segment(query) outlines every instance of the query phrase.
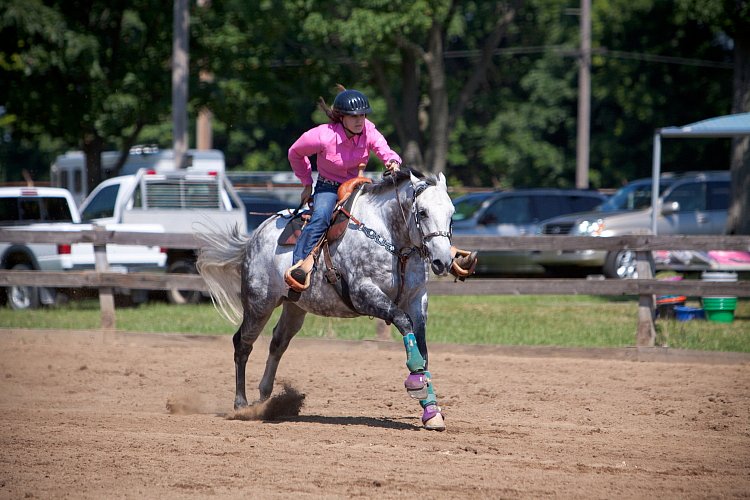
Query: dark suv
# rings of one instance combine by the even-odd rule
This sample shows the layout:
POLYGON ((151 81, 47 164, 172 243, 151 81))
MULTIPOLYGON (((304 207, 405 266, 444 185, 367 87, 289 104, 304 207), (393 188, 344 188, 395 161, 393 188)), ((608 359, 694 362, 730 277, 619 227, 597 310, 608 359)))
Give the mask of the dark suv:
MULTIPOLYGON (((685 234, 724 234, 730 197, 730 172, 701 172, 661 176, 659 184, 657 235, 685 234)), ((651 193, 652 179, 646 178, 631 182, 619 190, 596 211, 560 217, 545 221, 540 230, 542 234, 604 237, 637 234, 651 234, 651 193)), ((585 250, 581 251, 555 251, 541 252, 537 257, 537 261, 548 269, 573 266, 587 268, 611 278, 636 278, 635 251, 608 252, 604 251, 585 250)))
MULTIPOLYGON (((458 215, 454 215, 453 231, 454 235, 479 236, 516 236, 537 234, 542 221, 559 215, 577 212, 589 211, 606 201, 607 197, 597 191, 587 190, 542 188, 532 188, 496 192, 468 194, 453 201, 458 215), (468 207, 476 207, 472 213, 463 209, 464 205, 468 207)), ((545 269, 534 262, 530 251, 480 251, 477 273, 542 273, 545 269)))

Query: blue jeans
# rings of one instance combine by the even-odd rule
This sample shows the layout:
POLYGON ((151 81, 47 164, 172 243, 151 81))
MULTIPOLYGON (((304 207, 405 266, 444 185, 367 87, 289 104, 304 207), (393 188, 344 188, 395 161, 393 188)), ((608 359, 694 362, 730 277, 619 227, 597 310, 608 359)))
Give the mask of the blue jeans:
POLYGON ((313 199, 313 212, 310 220, 303 229, 300 236, 297 241, 293 253, 293 264, 307 257, 315 245, 328 228, 330 224, 331 217, 337 201, 337 194, 338 186, 324 182, 319 179, 315 185, 313 199))

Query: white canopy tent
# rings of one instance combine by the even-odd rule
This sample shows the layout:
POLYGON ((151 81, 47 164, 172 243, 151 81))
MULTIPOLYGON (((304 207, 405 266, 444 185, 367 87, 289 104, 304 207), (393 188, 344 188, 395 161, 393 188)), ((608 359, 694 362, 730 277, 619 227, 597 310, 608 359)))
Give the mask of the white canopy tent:
POLYGON ((661 170, 661 138, 731 138, 741 136, 750 135, 750 113, 741 113, 713 118, 701 121, 680 127, 668 127, 657 129, 654 134, 653 164, 652 173, 652 207, 651 226, 652 234, 657 234, 657 203, 659 195, 659 182, 661 170))

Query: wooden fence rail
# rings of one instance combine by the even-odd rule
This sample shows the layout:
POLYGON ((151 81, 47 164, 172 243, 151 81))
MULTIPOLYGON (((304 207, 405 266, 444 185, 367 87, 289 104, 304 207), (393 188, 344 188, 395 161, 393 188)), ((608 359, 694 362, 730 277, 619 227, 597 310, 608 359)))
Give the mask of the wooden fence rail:
MULTIPOLYGON (((605 238, 560 236, 482 237, 455 236, 453 243, 460 247, 480 250, 496 250, 605 250, 612 251, 624 249, 636 251, 640 279, 632 280, 594 279, 485 279, 471 278, 465 282, 454 283, 452 279, 433 279, 428 284, 429 293, 437 295, 482 295, 521 294, 542 295, 575 294, 613 296, 637 296, 639 302, 636 346, 653 346, 655 338, 654 317, 656 295, 678 294, 688 296, 722 295, 727 296, 750 297, 750 281, 716 282, 691 280, 681 281, 665 281, 653 279, 647 255, 653 250, 731 250, 750 251, 750 236, 668 236, 634 235, 605 238)), ((106 243, 152 245, 178 249, 197 249, 201 242, 192 234, 116 232, 97 229, 78 232, 40 231, 0 229, 0 241, 19 244, 40 243, 93 243, 97 259, 97 270, 70 272, 53 272, 0 270, 0 286, 18 285, 58 287, 98 287, 102 316, 102 329, 112 329, 115 325, 114 302, 112 298, 112 288, 161 290, 172 289, 208 291, 202 277, 195 275, 156 273, 138 273, 126 274, 109 272, 106 260, 106 243)))
MULTIPOLYGON (((634 235, 599 238, 583 236, 543 236, 498 237, 494 236, 454 236, 453 241, 459 247, 480 250, 671 250, 731 250, 750 251, 750 236, 690 235, 653 236, 649 235, 634 235)), ((16 243, 20 244, 39 243, 67 244, 72 243, 152 245, 178 249, 195 249, 201 244, 195 235, 174 233, 151 233, 108 231, 102 228, 75 232, 57 231, 34 231, 0 228, 0 242, 16 243)))

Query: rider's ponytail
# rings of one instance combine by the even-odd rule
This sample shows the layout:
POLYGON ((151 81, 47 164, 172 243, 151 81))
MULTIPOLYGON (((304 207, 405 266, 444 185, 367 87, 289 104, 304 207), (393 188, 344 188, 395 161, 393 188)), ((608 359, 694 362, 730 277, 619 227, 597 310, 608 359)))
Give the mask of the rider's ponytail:
MULTIPOLYGON (((337 123, 342 122, 343 114, 337 110, 331 108, 322 97, 319 97, 318 104, 319 108, 324 112, 331 122, 337 123)), ((346 90, 344 86, 340 84, 335 84, 339 92, 342 92, 346 90)))

